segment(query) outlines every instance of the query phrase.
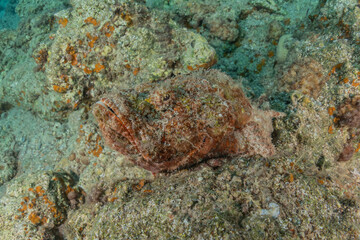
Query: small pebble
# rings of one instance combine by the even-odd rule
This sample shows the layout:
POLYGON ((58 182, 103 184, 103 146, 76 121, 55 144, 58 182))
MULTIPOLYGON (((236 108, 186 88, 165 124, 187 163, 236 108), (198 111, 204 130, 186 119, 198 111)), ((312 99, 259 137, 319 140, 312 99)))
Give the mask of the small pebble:
POLYGON ((74 161, 76 158, 76 154, 75 153, 71 153, 68 159, 71 161, 74 161))
POLYGON ((89 165, 90 162, 88 158, 82 158, 81 161, 81 163, 85 165, 89 165))
POLYGON ((78 204, 77 200, 73 199, 71 200, 70 201, 71 208, 76 208, 77 202, 78 204))
POLYGON ((75 191, 71 191, 67 194, 67 198, 70 200, 76 199, 77 197, 77 193, 75 191))

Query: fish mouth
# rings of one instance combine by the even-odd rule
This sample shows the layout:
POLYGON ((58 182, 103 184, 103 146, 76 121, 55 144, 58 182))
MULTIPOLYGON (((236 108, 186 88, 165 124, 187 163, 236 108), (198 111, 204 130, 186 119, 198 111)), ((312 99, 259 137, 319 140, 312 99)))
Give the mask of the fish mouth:
POLYGON ((111 112, 118 117, 114 110, 108 105, 104 103, 104 102, 100 100, 101 101, 98 101, 94 104, 98 104, 106 109, 107 109, 111 112))
POLYGON ((98 121, 98 122, 104 124, 102 125, 105 125, 100 127, 110 127, 117 132, 127 139, 133 144, 134 135, 131 129, 131 124, 129 120, 122 114, 120 114, 120 112, 114 102, 107 98, 103 98, 96 102, 96 104, 94 110, 94 114, 98 121))
POLYGON ((137 153, 142 155, 145 159, 149 159, 148 155, 143 152, 140 147, 140 143, 136 137, 132 126, 132 122, 126 115, 121 113, 119 109, 114 102, 107 98, 103 98, 95 103, 95 107, 93 111, 94 115, 98 122, 101 130, 105 136, 109 134, 107 133, 111 128, 112 135, 117 134, 123 137, 128 140, 129 144, 131 144, 134 148, 137 153))

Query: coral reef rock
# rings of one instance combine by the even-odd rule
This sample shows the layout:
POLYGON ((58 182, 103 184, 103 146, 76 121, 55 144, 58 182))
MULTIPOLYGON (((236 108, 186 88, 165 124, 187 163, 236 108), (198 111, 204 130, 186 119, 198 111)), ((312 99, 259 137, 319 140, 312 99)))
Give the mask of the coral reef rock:
POLYGON ((324 70, 320 63, 319 63, 313 59, 309 58, 305 58, 300 60, 292 65, 288 71, 283 77, 280 82, 287 90, 298 90, 304 94, 312 97, 317 98, 323 86, 329 77, 323 74, 324 70))
POLYGON ((56 14, 60 26, 48 51, 48 58, 44 67, 42 63, 47 53, 41 48, 35 58, 38 63, 38 69, 45 72, 49 80, 49 90, 62 94, 62 101, 57 104, 60 109, 68 109, 75 108, 85 100, 95 98, 112 88, 127 88, 143 82, 150 82, 164 79, 172 75, 183 74, 201 68, 208 68, 216 62, 216 55, 214 49, 210 47, 204 38, 197 34, 180 27, 165 13, 157 11, 149 11, 143 4, 126 1, 116 4, 105 2, 93 8, 74 0, 74 10, 70 14, 68 9, 56 14))

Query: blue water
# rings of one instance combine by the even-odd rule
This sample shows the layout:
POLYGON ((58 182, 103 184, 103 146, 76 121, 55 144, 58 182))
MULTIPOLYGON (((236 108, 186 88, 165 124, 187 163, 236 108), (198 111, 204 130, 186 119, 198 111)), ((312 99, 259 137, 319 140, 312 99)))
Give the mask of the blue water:
POLYGON ((16 13, 15 10, 18 0, 1 0, 0 3, 0 29, 15 29, 17 26, 20 18, 19 17, 16 13))

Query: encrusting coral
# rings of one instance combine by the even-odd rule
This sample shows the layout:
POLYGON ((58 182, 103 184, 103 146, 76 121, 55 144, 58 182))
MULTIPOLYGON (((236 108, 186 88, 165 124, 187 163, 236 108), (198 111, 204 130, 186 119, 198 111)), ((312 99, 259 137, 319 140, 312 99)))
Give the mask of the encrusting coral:
POLYGON ((275 151, 271 141, 272 126, 271 117, 281 116, 276 112, 259 110, 251 106, 240 87, 236 85, 230 77, 216 70, 195 72, 192 74, 168 79, 160 83, 140 85, 134 89, 108 94, 95 104, 93 111, 106 142, 110 147, 123 154, 128 155, 135 164, 153 172, 171 171, 179 168, 193 165, 207 158, 238 155, 247 156, 258 154, 265 157, 271 156, 275 151))

